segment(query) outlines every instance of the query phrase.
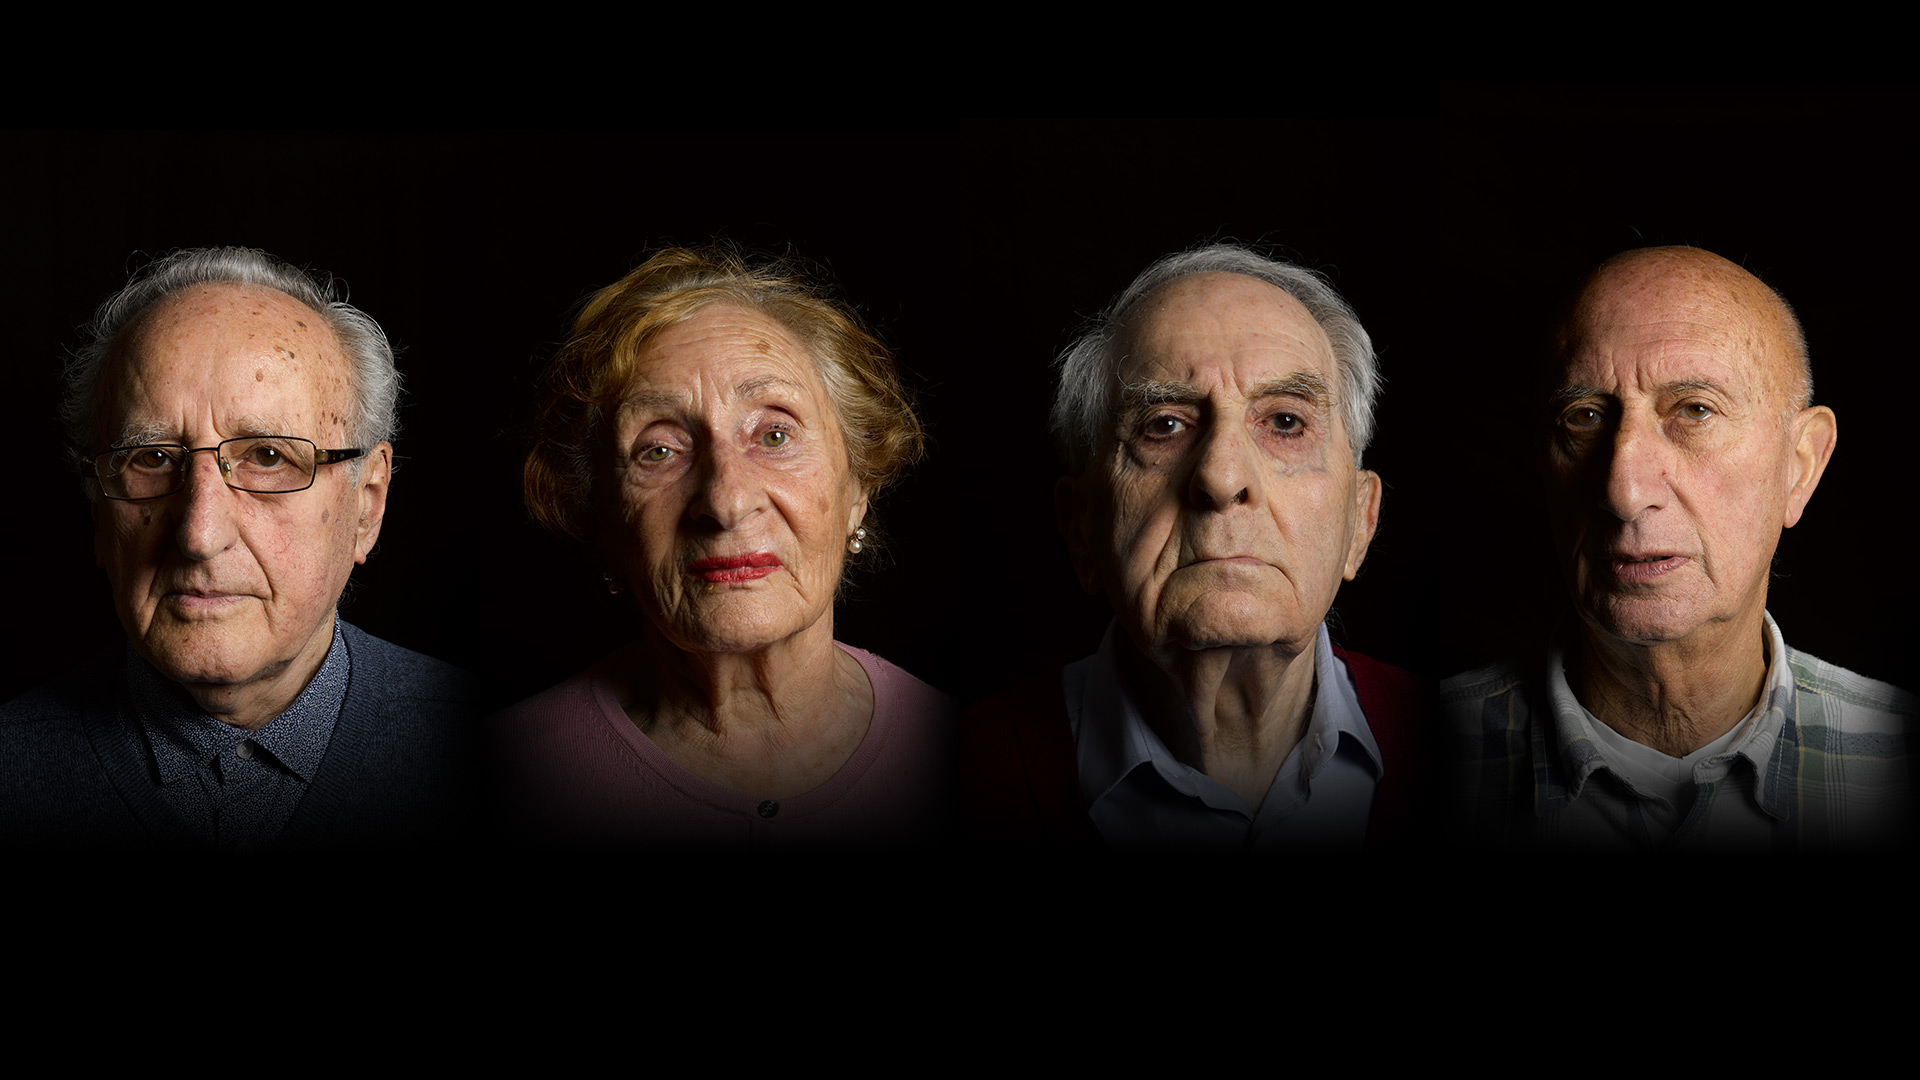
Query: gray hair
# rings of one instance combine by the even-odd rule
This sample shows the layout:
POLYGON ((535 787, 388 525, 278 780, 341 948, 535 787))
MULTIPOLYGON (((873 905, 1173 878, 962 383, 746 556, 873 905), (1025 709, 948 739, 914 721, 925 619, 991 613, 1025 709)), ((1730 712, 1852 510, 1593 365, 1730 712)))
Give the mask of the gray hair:
POLYGON ((1109 412, 1122 356, 1115 350, 1121 324, 1132 307, 1154 290, 1179 278, 1204 273, 1234 273, 1267 282, 1288 293, 1308 311, 1329 338, 1340 375, 1340 407, 1356 467, 1372 437, 1375 406, 1382 382, 1372 341, 1347 302, 1317 272, 1262 255, 1236 244, 1218 243, 1163 257, 1145 270, 1103 310, 1092 318, 1081 334, 1058 358, 1059 381, 1051 413, 1051 427, 1075 476, 1085 473, 1097 458, 1101 444, 1111 437, 1109 412))
MULTIPOLYGON (((347 423, 347 439, 353 447, 370 447, 397 434, 401 379, 387 336, 374 319, 346 302, 346 287, 337 278, 304 270, 257 249, 235 247, 180 249, 133 272, 126 286, 105 300, 82 328, 82 339, 65 363, 62 417, 73 452, 85 455, 103 449, 96 423, 100 379, 118 338, 148 310, 173 293, 201 284, 249 285, 277 290, 312 309, 332 332, 348 360, 355 404, 347 423)), ((356 471, 363 459, 353 461, 356 471)))

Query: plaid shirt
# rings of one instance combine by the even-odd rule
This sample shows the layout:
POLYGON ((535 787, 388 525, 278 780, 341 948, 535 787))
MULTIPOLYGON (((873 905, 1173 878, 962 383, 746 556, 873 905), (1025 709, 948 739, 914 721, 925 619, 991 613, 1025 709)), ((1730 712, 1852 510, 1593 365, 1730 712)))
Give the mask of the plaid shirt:
POLYGON ((1528 681, 1513 664, 1500 664, 1449 679, 1441 686, 1441 708, 1450 745, 1447 762, 1457 826, 1470 844, 1490 847, 1625 850, 1753 848, 1820 850, 1880 848, 1905 844, 1912 822, 1907 741, 1917 702, 1910 694, 1788 648, 1770 614, 1765 621, 1772 646, 1764 696, 1732 748, 1694 766, 1695 798, 1671 835, 1656 835, 1642 794, 1612 770, 1591 730, 1596 720, 1572 698, 1556 651, 1545 674, 1528 681))

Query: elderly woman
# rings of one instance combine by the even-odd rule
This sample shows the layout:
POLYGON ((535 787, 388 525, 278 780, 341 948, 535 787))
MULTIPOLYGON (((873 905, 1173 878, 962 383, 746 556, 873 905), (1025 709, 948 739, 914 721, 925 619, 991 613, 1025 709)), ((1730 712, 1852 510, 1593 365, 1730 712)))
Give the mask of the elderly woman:
POLYGON ((664 250, 590 300, 554 359, 538 403, 536 441, 524 468, 526 504, 541 523, 593 545, 605 565, 608 590, 629 595, 642 617, 640 640, 503 715, 501 729, 511 775, 535 826, 565 839, 698 847, 888 846, 923 842, 943 821, 955 710, 947 698, 883 659, 833 640, 833 603, 847 561, 875 543, 864 523, 871 498, 922 450, 922 433, 886 350, 849 311, 781 265, 750 266, 728 251, 664 250))

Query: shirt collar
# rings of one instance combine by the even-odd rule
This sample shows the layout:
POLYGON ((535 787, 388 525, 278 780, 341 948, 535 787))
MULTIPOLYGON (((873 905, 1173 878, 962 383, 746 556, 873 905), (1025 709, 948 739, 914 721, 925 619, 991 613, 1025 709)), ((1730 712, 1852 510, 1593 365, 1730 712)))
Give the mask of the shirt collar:
MULTIPOLYGON (((1755 799, 1765 812, 1779 820, 1786 820, 1794 779, 1789 775, 1779 775, 1783 744, 1797 743, 1796 698, 1792 672, 1783 635, 1769 613, 1762 614, 1769 645, 1768 664, 1760 700, 1743 719, 1745 730, 1733 747, 1713 760, 1729 763, 1740 756, 1749 760, 1756 776, 1755 799)), ((1550 649, 1547 664, 1547 705, 1552 722, 1550 735, 1535 724, 1535 761, 1557 761, 1563 770, 1563 780, 1536 785, 1536 812, 1551 804, 1578 799, 1591 773, 1608 765, 1591 726, 1599 722, 1574 696, 1566 675, 1564 638, 1550 649), (1552 739, 1554 756, 1546 756, 1548 738, 1552 739)))
MULTIPOLYGON (((1239 801, 1224 786, 1178 760, 1146 720, 1120 673, 1117 655, 1117 624, 1110 623, 1096 654, 1087 661, 1084 702, 1075 731, 1082 789, 1092 806, 1140 766, 1151 767, 1176 790, 1221 809, 1242 809, 1239 801)), ((1382 756, 1361 709, 1346 667, 1335 658, 1324 621, 1316 630, 1315 657, 1316 684, 1308 727, 1288 759, 1301 758, 1295 780, 1306 785, 1345 744, 1358 749, 1378 782, 1384 771, 1382 756)), ((1284 763, 1276 782, 1290 771, 1284 763)))
POLYGON ((336 615, 332 640, 323 664, 289 708, 261 728, 249 732, 206 715, 179 686, 158 672, 129 646, 126 669, 129 693, 161 785, 190 775, 242 741, 250 740, 304 782, 311 782, 323 757, 347 693, 351 664, 340 621, 336 615))

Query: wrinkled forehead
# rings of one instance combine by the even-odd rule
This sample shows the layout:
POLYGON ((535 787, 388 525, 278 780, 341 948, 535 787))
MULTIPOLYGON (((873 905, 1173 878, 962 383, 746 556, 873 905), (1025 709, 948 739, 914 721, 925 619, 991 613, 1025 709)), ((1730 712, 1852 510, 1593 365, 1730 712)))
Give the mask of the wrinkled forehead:
POLYGON ((677 395, 692 399, 712 395, 721 400, 783 392, 796 393, 826 402, 829 398, 823 367, 800 337, 779 320, 759 311, 732 304, 718 303, 706 306, 650 335, 635 348, 622 392, 623 399, 677 395))
POLYGON ((306 305, 276 290, 246 285, 213 284, 180 289, 150 306, 119 335, 109 352, 95 396, 100 420, 106 425, 171 418, 133 415, 149 411, 168 413, 205 408, 216 416, 241 415, 298 422, 322 433, 345 429, 352 402, 351 369, 326 319, 306 305))
POLYGON ((1331 344, 1324 330, 1297 299, 1271 283, 1243 275, 1214 272, 1183 277, 1153 290, 1128 311, 1116 336, 1117 372, 1123 382, 1149 376, 1180 381, 1202 380, 1228 369, 1261 382, 1305 370, 1331 380, 1334 366, 1331 344))

